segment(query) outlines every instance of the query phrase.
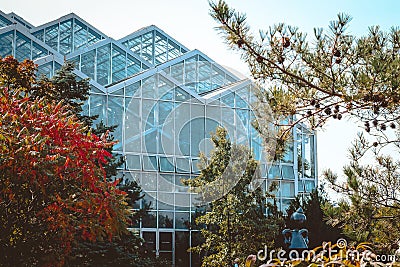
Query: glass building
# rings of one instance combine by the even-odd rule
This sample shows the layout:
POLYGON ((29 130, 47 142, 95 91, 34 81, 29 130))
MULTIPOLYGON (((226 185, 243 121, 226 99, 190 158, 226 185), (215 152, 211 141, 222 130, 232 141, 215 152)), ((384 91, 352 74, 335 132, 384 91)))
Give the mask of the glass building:
POLYGON ((140 224, 132 226, 145 240, 154 253, 171 261, 171 266, 199 266, 199 256, 188 253, 186 249, 200 243, 200 234, 192 225, 199 208, 194 205, 195 194, 182 184, 182 179, 189 179, 199 174, 198 164, 200 151, 209 156, 211 148, 210 135, 218 125, 226 128, 232 142, 246 145, 251 148, 256 159, 261 162, 262 187, 265 191, 274 180, 279 186, 276 195, 278 207, 284 211, 296 194, 306 194, 316 187, 317 179, 315 134, 300 124, 293 129, 293 141, 285 157, 277 162, 266 162, 262 141, 252 122, 256 117, 252 110, 252 104, 257 100, 254 94, 257 88, 250 79, 243 79, 215 62, 198 50, 191 50, 155 26, 145 27, 119 40, 107 36, 76 15, 70 14, 40 26, 34 26, 14 13, 6 14, 0 11, 0 57, 12 55, 19 60, 32 59, 38 66, 38 75, 52 76, 66 60, 76 62, 76 73, 79 78, 90 78, 91 91, 89 100, 85 103, 84 112, 90 115, 99 115, 97 123, 101 120, 108 125, 118 125, 114 134, 119 143, 114 146, 114 153, 124 155, 126 162, 120 169, 119 177, 126 181, 137 180, 145 193, 142 203, 138 203, 136 209, 145 203, 150 204, 150 211, 140 224))

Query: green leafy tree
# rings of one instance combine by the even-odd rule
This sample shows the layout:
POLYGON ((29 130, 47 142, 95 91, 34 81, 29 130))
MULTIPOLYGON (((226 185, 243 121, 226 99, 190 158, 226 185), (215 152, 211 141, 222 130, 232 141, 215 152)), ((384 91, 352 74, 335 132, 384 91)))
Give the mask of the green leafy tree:
POLYGON ((266 200, 260 188, 254 189, 252 182, 257 172, 258 162, 252 158, 250 151, 242 146, 232 144, 226 137, 227 133, 225 129, 218 128, 212 138, 215 148, 209 160, 202 156, 202 163, 204 167, 199 176, 185 182, 192 187, 194 191, 202 194, 202 186, 212 183, 213 190, 208 191, 206 196, 202 195, 201 200, 208 199, 212 195, 212 200, 204 214, 199 214, 195 223, 204 227, 200 231, 205 240, 202 244, 191 248, 191 252, 204 254, 202 266, 226 266, 231 264, 235 258, 240 258, 244 261, 248 254, 255 253, 266 246, 273 247, 274 240, 282 225, 282 221, 277 214, 266 216, 266 200), (235 181, 230 187, 226 184, 215 182, 222 180, 223 174, 235 181), (224 190, 224 186, 229 187, 229 190, 224 190), (218 198, 214 194, 219 194, 223 192, 218 198))

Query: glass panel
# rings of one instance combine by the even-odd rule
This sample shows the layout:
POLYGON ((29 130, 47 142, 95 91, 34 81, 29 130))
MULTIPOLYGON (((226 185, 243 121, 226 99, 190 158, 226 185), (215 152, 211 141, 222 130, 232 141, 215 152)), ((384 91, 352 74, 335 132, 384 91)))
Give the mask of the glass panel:
POLYGON ((140 105, 140 99, 130 98, 126 98, 125 101, 125 150, 132 152, 141 152, 141 139, 142 133, 140 125, 141 124, 140 105))
POLYGON ((287 147, 287 149, 283 158, 283 162, 289 163, 293 163, 294 154, 294 150, 293 141, 289 141, 287 147))
POLYGON ((34 42, 32 42, 33 46, 32 47, 32 60, 34 60, 41 57, 45 56, 49 53, 48 52, 46 49, 34 42))
POLYGON ((168 157, 160 156, 160 171, 165 172, 174 172, 175 170, 174 166, 173 157, 168 157))
POLYGON ((311 192, 314 188, 315 190, 315 182, 313 181, 307 180, 303 181, 305 182, 305 188, 306 192, 311 192))
POLYGON ((185 103, 183 103, 176 108, 175 121, 176 123, 180 123, 182 125, 175 130, 180 132, 176 133, 178 140, 175 141, 178 142, 177 147, 177 151, 174 152, 178 155, 185 156, 189 156, 190 154, 190 142, 191 138, 190 131, 190 125, 191 124, 187 123, 190 119, 190 105, 185 103))
POLYGON ((146 60, 154 64, 153 57, 153 37, 154 33, 153 31, 142 35, 142 42, 141 57, 142 57, 146 60))
POLYGON ((175 90, 175 101, 179 102, 183 102, 189 100, 191 97, 186 91, 178 87, 176 87, 175 90))
MULTIPOLYGON (((191 155, 194 156, 199 156, 200 152, 205 150, 204 144, 205 146, 204 138, 206 137, 204 136, 205 130, 205 125, 204 114, 203 117, 197 118, 192 120, 191 123, 191 127, 192 129, 190 137, 191 137, 191 155)), ((192 104, 192 112, 194 106, 192 104)), ((196 116, 191 116, 194 117, 196 116)))
POLYGON ((284 214, 287 214, 287 210, 289 207, 292 200, 290 199, 282 199, 282 210, 284 214))
POLYGON ((55 25, 51 26, 50 26, 45 29, 45 43, 55 50, 58 51, 58 24, 55 25))
POLYGON ((281 177, 279 165, 273 165, 269 168, 268 173, 268 178, 273 179, 280 179, 281 177))
POLYGON ((38 31, 34 33, 31 34, 34 36, 38 39, 42 41, 44 41, 44 29, 38 31))
POLYGON ((281 189, 281 196, 284 197, 294 197, 294 183, 285 182, 281 182, 280 191, 281 189))
POLYGON ((314 178, 315 174, 314 161, 314 140, 313 135, 305 134, 303 135, 304 141, 304 151, 305 155, 304 164, 305 177, 312 178, 314 178))
POLYGON ((31 59, 31 40, 23 35, 21 33, 17 32, 16 41, 16 49, 15 56, 18 61, 22 61, 26 59, 31 59))
POLYGON ((175 175, 175 192, 188 192, 189 187, 188 187, 183 184, 183 180, 187 180, 190 179, 190 176, 186 175, 175 175))
POLYGON ((4 27, 8 25, 11 25, 12 24, 11 21, 4 17, 5 16, 0 15, 0 27, 4 27))
MULTIPOLYGON (((159 177, 158 185, 158 189, 159 191, 168 192, 173 192, 174 186, 174 175, 168 174, 160 174, 159 177)), ((167 202, 170 204, 173 203, 173 196, 171 202, 167 202)))
POLYGON ((72 19, 70 19, 66 21, 60 23, 60 41, 59 52, 65 55, 71 52, 73 47, 72 42, 72 19))
POLYGON ((89 45, 94 43, 102 39, 100 35, 100 34, 97 33, 93 30, 89 28, 88 29, 88 38, 87 42, 89 45))
POLYGON ((131 76, 141 71, 141 65, 140 61, 136 59, 130 55, 128 53, 127 58, 127 77, 131 76))
POLYGON ((157 226, 156 212, 148 212, 143 216, 142 223, 142 227, 145 228, 156 228, 157 226))
POLYGON ((95 125, 99 123, 102 119, 105 124, 106 112, 106 96, 102 95, 93 94, 91 95, 90 96, 90 115, 92 116, 96 115, 100 116, 93 122, 93 125, 95 125))
POLYGON ((143 158, 143 169, 145 170, 156 171, 158 170, 157 161, 157 157, 155 156, 148 156, 144 155, 143 158))
POLYGON ((176 171, 180 173, 190 173, 190 163, 189 158, 176 158, 176 171))
POLYGON ((5 57, 11 55, 13 55, 13 44, 14 36, 13 31, 6 33, 0 35, 0 56, 4 58, 5 57))
POLYGON ((112 133, 112 135, 116 138, 114 139, 119 141, 118 143, 114 145, 114 150, 122 150, 122 144, 123 146, 122 137, 122 125, 124 105, 123 102, 124 98, 122 97, 110 96, 108 98, 108 110, 107 114, 108 120, 107 122, 108 126, 117 126, 115 129, 112 133))
POLYGON ((298 191, 301 192, 305 192, 305 188, 304 181, 303 180, 299 180, 298 183, 298 191))
MULTIPOLYGON (((158 227, 161 228, 173 228, 174 222, 174 217, 173 212, 163 212, 165 211, 157 213, 159 214, 158 223, 158 227)), ((160 241, 160 250, 161 248, 161 239, 160 241)), ((171 232, 170 234, 172 234, 171 232)))
POLYGON ((141 36, 139 36, 137 37, 126 41, 122 44, 124 45, 129 49, 134 52, 140 55, 141 45, 141 36))
POLYGON ((95 55, 96 51, 94 50, 93 50, 86 53, 82 54, 81 59, 81 71, 92 79, 95 79, 95 55))
POLYGON ((140 97, 140 90, 139 92, 141 82, 139 81, 130 85, 126 86, 125 91, 125 95, 128 96, 140 97))
POLYGON ((110 48, 110 44, 107 44, 97 49, 97 82, 102 85, 105 85, 110 83, 110 52, 111 54, 110 48))
MULTIPOLYGON (((181 211, 189 211, 190 207, 190 194, 187 194, 182 193, 178 194, 175 194, 175 209, 181 211)), ((187 215, 187 219, 185 220, 189 221, 189 213, 187 215)), ((186 225, 187 227, 187 224, 186 225)))
POLYGON ((144 132, 142 134, 144 137, 144 151, 151 153, 157 153, 158 128, 156 124, 156 114, 157 106, 155 101, 147 100, 143 100, 142 103, 143 103, 142 108, 142 121, 143 127, 144 132))
POLYGON ((158 210, 170 210, 168 211, 174 210, 174 194, 170 193, 166 193, 160 192, 158 194, 158 202, 157 200, 158 206, 158 210))
POLYGON ((140 155, 126 155, 126 165, 128 170, 142 170, 142 167, 140 159, 140 155))
POLYGON ((113 44, 112 55, 112 81, 113 83, 121 80, 126 77, 125 68, 125 63, 126 65, 125 59, 125 55, 126 53, 121 49, 114 45, 113 44))
POLYGON ((241 92, 236 92, 235 95, 236 107, 239 108, 248 108, 248 96, 245 93, 241 92), (243 95, 238 95, 241 94, 243 95), (247 96, 247 98, 245 97, 247 96))
MULTIPOLYGON (((157 174, 155 173, 143 173, 142 176, 142 187, 144 191, 150 191, 157 190, 157 174)), ((155 205, 155 202, 154 203, 155 205)))
POLYGON ((109 93, 110 94, 116 95, 120 95, 123 96, 124 94, 124 87, 121 88, 109 93))
POLYGON ((179 63, 178 63, 172 66, 171 67, 171 71, 170 75, 178 82, 178 85, 182 85, 183 83, 183 62, 179 63))
POLYGON ((157 75, 152 75, 154 76, 151 76, 142 80, 142 96, 143 98, 147 98, 156 99, 157 85, 156 87, 157 81, 157 75))
POLYGON ((229 93, 227 94, 221 98, 221 102, 222 102, 226 105, 230 107, 234 107, 234 101, 235 97, 234 93, 229 93))
POLYGON ((284 179, 292 179, 296 178, 294 176, 294 170, 293 166, 282 165, 282 175, 284 179))
POLYGON ((192 173, 198 174, 199 172, 200 174, 199 165, 198 167, 199 161, 198 159, 192 159, 192 173))
POLYGON ((180 51, 179 46, 176 44, 171 40, 169 40, 168 43, 168 60, 170 60, 177 57, 181 54, 180 51))
POLYGON ((190 227, 190 213, 188 212, 176 212, 175 215, 175 224, 176 222, 175 228, 180 229, 189 229, 190 227))
POLYGON ((174 84, 164 78, 160 75, 159 74, 158 89, 158 98, 159 98, 163 100, 173 100, 174 96, 174 84))
POLYGON ((86 46, 87 42, 87 26, 86 26, 82 23, 76 19, 74 19, 74 50, 76 50, 84 46, 86 46))
POLYGON ((157 32, 155 37, 154 54, 155 59, 154 64, 158 65, 167 61, 167 41, 166 37, 157 32))
POLYGON ((73 62, 74 63, 74 67, 79 70, 80 69, 80 65, 81 57, 79 54, 78 56, 68 59, 69 62, 73 62))

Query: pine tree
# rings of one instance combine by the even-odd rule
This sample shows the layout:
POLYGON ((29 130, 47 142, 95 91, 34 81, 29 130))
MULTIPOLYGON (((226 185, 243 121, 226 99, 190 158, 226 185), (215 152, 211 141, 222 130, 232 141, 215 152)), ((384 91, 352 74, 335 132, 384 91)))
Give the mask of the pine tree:
POLYGON ((327 29, 315 28, 312 38, 295 27, 281 23, 270 26, 265 30, 259 30, 259 36, 254 35, 246 20, 246 15, 238 12, 222 0, 210 3, 210 14, 219 24, 218 29, 223 35, 230 49, 238 51, 248 65, 254 79, 264 86, 259 95, 259 103, 268 103, 275 115, 272 122, 280 128, 277 135, 278 140, 287 141, 293 126, 300 123, 305 123, 313 129, 323 126, 328 120, 341 120, 345 115, 365 125, 365 131, 379 137, 376 141, 379 146, 397 142, 397 138, 384 134, 391 128, 398 128, 400 92, 400 28, 392 27, 389 32, 382 31, 379 26, 370 27, 367 36, 358 37, 351 35, 348 30, 351 19, 349 15, 339 14, 336 20, 332 21, 327 29))

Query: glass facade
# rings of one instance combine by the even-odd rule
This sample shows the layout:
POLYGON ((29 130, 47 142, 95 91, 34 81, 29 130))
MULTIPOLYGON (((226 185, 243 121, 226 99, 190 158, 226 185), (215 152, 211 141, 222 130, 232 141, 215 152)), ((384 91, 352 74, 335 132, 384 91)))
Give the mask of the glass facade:
POLYGON ((255 92, 258 88, 248 79, 241 79, 216 63, 198 50, 191 51, 155 26, 149 26, 118 40, 107 37, 74 14, 67 15, 57 20, 38 27, 34 27, 16 15, 0 13, 0 56, 14 55, 18 60, 33 59, 38 66, 38 74, 52 76, 65 60, 75 61, 77 75, 81 78, 90 78, 91 89, 90 96, 84 107, 84 114, 99 116, 95 123, 102 121, 108 125, 118 125, 113 135, 120 141, 113 148, 115 154, 123 155, 127 161, 120 168, 118 176, 124 181, 135 180, 142 186, 145 196, 134 208, 149 205, 150 211, 139 224, 131 227, 138 228, 141 236, 146 240, 150 250, 171 262, 171 266, 199 266, 200 256, 187 252, 187 248, 201 243, 201 236, 193 221, 197 215, 205 210, 195 205, 197 195, 193 193, 181 182, 199 175, 199 152, 209 156, 212 149, 210 134, 219 126, 225 127, 232 142, 248 146, 253 152, 256 159, 260 161, 262 190, 266 191, 274 182, 278 189, 274 192, 280 209, 284 211, 296 194, 307 194, 317 185, 316 160, 316 140, 315 133, 300 125, 293 130, 293 139, 285 156, 279 162, 267 162, 261 138, 251 122, 257 118, 252 110, 252 104, 256 101, 255 92))

